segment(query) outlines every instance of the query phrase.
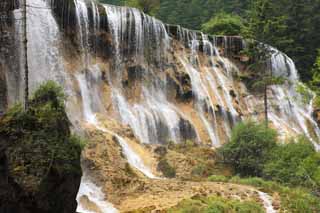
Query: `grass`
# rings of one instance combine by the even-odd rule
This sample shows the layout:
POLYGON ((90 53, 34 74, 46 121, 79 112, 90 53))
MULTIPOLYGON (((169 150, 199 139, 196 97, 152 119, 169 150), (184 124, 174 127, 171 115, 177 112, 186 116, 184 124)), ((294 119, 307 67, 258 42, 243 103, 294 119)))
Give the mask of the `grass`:
POLYGON ((311 194, 309 190, 304 188, 291 188, 287 187, 275 182, 271 181, 267 181, 260 178, 255 177, 251 178, 241 178, 237 176, 232 177, 216 176, 212 176, 208 178, 209 181, 218 182, 226 182, 247 185, 254 186, 260 190, 270 194, 276 193, 280 194, 281 204, 280 212, 301 213, 316 213, 320 212, 320 198, 311 194))

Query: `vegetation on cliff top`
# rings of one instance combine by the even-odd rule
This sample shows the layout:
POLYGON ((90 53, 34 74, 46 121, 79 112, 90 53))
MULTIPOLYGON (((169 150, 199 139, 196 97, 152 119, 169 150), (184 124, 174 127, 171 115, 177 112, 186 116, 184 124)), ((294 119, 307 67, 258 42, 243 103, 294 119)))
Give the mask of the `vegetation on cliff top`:
POLYGON ((45 84, 41 85, 30 100, 30 106, 26 112, 21 105, 17 105, 10 109, 0 120, 0 136, 1 146, 6 148, 10 164, 10 173, 17 178, 18 182, 24 183, 25 178, 29 180, 29 185, 37 186, 50 172, 54 171, 62 175, 66 173, 75 174, 81 174, 80 161, 80 156, 84 143, 79 137, 71 134, 70 129, 70 123, 66 114, 64 105, 65 97, 61 87, 57 86, 54 82, 50 81, 45 84))

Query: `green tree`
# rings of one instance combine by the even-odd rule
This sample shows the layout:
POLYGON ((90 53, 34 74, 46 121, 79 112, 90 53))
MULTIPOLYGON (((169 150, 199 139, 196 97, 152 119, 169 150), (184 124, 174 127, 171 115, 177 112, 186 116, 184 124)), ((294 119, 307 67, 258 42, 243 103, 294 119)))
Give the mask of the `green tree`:
POLYGON ((316 186, 319 187, 319 181, 318 177, 320 169, 320 156, 315 151, 313 146, 309 140, 304 137, 300 137, 297 142, 292 141, 288 144, 280 145, 271 152, 269 160, 265 165, 263 171, 263 176, 268 179, 279 182, 283 184, 297 186, 303 186, 313 188, 316 186))
POLYGON ((292 43, 285 35, 285 30, 287 29, 286 22, 286 17, 282 15, 277 17, 278 12, 277 1, 271 0, 256 0, 254 3, 249 13, 249 24, 248 29, 244 34, 250 39, 251 39, 246 50, 245 51, 250 58, 252 63, 248 68, 255 73, 255 82, 253 86, 263 90, 264 98, 264 104, 265 124, 268 125, 268 88, 270 85, 283 83, 282 82, 281 78, 273 76, 271 60, 272 55, 277 52, 267 44, 273 44, 279 47, 292 43))
POLYGON ((313 68, 312 71, 313 75, 312 80, 310 83, 312 89, 315 91, 316 95, 315 102, 314 102, 316 107, 320 108, 320 48, 318 51, 318 56, 315 63, 313 68))
POLYGON ((216 35, 223 35, 232 36, 241 35, 244 30, 244 25, 241 17, 240 16, 223 13, 221 13, 211 18, 207 23, 203 24, 201 29, 206 33, 216 35))
POLYGON ((259 124, 252 121, 247 121, 249 122, 240 123, 233 129, 230 142, 225 145, 219 149, 219 153, 222 155, 224 162, 233 166, 236 172, 243 176, 259 176, 262 174, 262 170, 270 155, 271 150, 276 146, 276 142, 277 134, 275 130, 267 128, 262 124, 259 124))
POLYGON ((125 5, 132 7, 138 8, 139 9, 145 13, 151 15, 155 15, 158 11, 160 8, 160 0, 126 0, 125 3, 125 5))

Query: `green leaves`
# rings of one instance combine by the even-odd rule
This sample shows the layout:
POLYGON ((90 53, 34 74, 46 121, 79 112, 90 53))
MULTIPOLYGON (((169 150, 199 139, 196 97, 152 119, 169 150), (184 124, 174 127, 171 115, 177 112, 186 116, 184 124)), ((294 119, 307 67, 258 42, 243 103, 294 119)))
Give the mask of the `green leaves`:
POLYGON ((66 114, 64 104, 65 96, 61 89, 56 83, 49 81, 39 87, 30 101, 30 108, 25 112, 20 105, 15 106, 8 111, 0 121, 0 142, 7 145, 11 157, 13 157, 13 170, 20 172, 18 176, 22 178, 32 177, 34 180, 41 181, 46 175, 51 168, 61 173, 81 173, 80 162, 80 157, 81 151, 84 146, 84 141, 70 134, 70 123, 66 114))
POLYGON ((221 148, 220 147, 219 153, 222 155, 225 162, 232 165, 237 173, 243 176, 257 176, 261 175, 264 163, 266 162, 269 157, 270 152, 276 145, 276 139, 277 135, 276 131, 265 127, 265 125, 256 123, 252 121, 242 123, 238 124, 233 130, 230 142, 226 144, 221 148))
POLYGON ((223 13, 219 13, 219 14, 210 19, 209 21, 204 24, 203 24, 201 29, 206 33, 214 35, 223 35, 234 36, 241 35, 244 30, 243 28, 245 27, 243 23, 242 19, 240 16, 223 13))

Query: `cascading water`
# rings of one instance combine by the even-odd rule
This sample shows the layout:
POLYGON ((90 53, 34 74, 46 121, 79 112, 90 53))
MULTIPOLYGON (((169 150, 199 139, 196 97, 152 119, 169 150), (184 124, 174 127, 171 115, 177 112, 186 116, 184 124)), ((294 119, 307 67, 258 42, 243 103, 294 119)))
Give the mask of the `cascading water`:
MULTIPOLYGON (((74 0, 74 10, 77 26, 69 26, 74 34, 71 40, 67 35, 64 43, 62 28, 58 26, 59 18, 53 15, 46 2, 42 0, 28 0, 28 4, 35 6, 28 8, 28 21, 30 84, 32 90, 42 82, 48 80, 58 81, 66 90, 69 99, 67 103, 68 115, 75 126, 84 120, 100 130, 115 137, 118 141, 129 164, 149 178, 156 178, 138 155, 118 132, 112 132, 101 125, 96 116, 110 117, 131 128, 135 136, 140 142, 150 144, 162 144, 172 141, 177 143, 189 140, 218 147, 227 141, 233 125, 239 120, 248 118, 261 119, 258 110, 262 101, 254 94, 250 94, 243 83, 231 76, 242 71, 224 54, 218 52, 227 52, 232 39, 222 38, 222 44, 218 44, 218 39, 179 27, 176 36, 172 35, 163 23, 132 8, 101 5, 92 1, 74 0), (62 47, 67 43, 75 49, 62 47), (80 108, 78 114, 73 108, 80 108)), ((303 98, 297 91, 299 78, 292 59, 277 50, 271 59, 274 75, 287 77, 288 81, 284 84, 270 87, 270 119, 283 138, 303 134, 309 137, 317 149, 320 150, 319 140, 320 132, 316 122, 312 119, 312 98, 305 104, 303 98)), ((104 212, 115 211, 110 204, 102 202, 105 195, 84 175, 78 198, 83 195, 93 202, 104 212)), ((8 89, 12 104, 22 98, 23 84, 23 70, 19 70, 20 82, 14 82, 9 79, 8 89)), ((21 25, 17 20, 17 38, 21 38, 21 25)), ((21 54, 23 47, 18 45, 21 54)), ((18 11, 15 18, 19 19, 18 11)))
POLYGON ((285 77, 286 83, 282 85, 276 85, 271 87, 272 93, 274 94, 275 102, 278 107, 277 109, 271 105, 271 116, 276 117, 274 122, 275 124, 280 123, 284 125, 289 123, 288 127, 294 132, 298 133, 300 132, 306 135, 311 141, 314 145, 317 151, 320 151, 320 146, 317 142, 320 138, 320 134, 319 129, 316 123, 312 117, 312 109, 311 111, 314 95, 308 88, 305 88, 309 94, 310 98, 306 104, 301 94, 297 91, 300 84, 299 81, 298 73, 292 60, 284 54, 274 49, 274 53, 271 59, 272 68, 274 76, 280 76, 285 77), (314 130, 314 136, 311 136, 310 129, 314 130))
POLYGON ((113 47, 115 55, 114 65, 116 81, 110 79, 113 89, 112 94, 114 105, 123 123, 129 124, 138 138, 144 143, 162 143, 170 141, 180 141, 180 133, 181 131, 179 127, 180 121, 186 117, 167 101, 166 94, 166 81, 159 78, 155 72, 153 67, 149 65, 148 59, 145 55, 155 44, 155 49, 152 50, 152 54, 149 53, 149 57, 153 58, 153 62, 161 67, 168 48, 169 38, 164 26, 161 22, 143 14, 135 9, 105 5, 109 26, 111 30, 113 41, 113 47), (123 94, 123 88, 119 81, 122 77, 125 68, 122 64, 124 60, 123 55, 130 54, 134 62, 143 65, 138 74, 146 79, 146 84, 141 86, 141 103, 130 104, 126 97, 123 94), (127 52, 133 49, 132 53, 127 52))
POLYGON ((88 174, 83 174, 81 181, 81 183, 77 197, 78 206, 77 208, 77 212, 86 213, 95 213, 99 212, 104 213, 116 213, 119 211, 118 210, 114 208, 112 204, 108 203, 105 199, 104 193, 102 192, 101 188, 100 188, 93 183, 88 176, 88 174), (87 200, 82 202, 82 199, 89 199, 87 200))
POLYGON ((272 200, 271 196, 270 196, 267 194, 263 192, 260 191, 258 192, 259 196, 263 202, 264 208, 266 209, 266 213, 277 213, 277 212, 274 208, 272 204, 272 200))

